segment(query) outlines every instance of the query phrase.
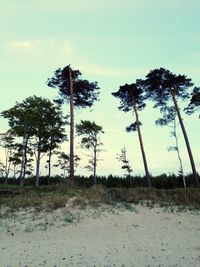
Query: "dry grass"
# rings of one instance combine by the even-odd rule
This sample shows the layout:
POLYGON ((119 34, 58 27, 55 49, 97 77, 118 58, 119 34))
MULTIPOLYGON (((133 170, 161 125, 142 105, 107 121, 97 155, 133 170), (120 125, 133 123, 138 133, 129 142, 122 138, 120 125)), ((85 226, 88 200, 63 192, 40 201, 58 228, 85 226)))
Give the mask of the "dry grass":
POLYGON ((200 209, 200 189, 194 188, 170 190, 163 190, 143 188, 114 188, 108 189, 104 187, 100 186, 88 188, 72 187, 68 187, 59 185, 61 186, 43 187, 38 189, 32 188, 14 188, 13 190, 19 194, 7 195, 8 196, 0 195, 0 206, 4 206, 8 207, 12 210, 15 210, 19 208, 23 208, 34 207, 37 211, 46 210, 52 210, 65 207, 65 205, 71 200, 73 206, 84 206, 89 205, 94 207, 103 204, 112 205, 115 203, 144 203, 149 201, 154 204, 155 203, 166 205, 178 205, 194 207, 200 209))

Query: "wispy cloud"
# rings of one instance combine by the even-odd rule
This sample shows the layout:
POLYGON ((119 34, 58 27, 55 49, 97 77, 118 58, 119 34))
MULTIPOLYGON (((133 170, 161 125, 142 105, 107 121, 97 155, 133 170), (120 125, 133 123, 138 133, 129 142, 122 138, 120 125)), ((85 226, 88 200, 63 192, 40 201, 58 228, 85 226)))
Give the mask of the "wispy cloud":
POLYGON ((31 50, 36 49, 39 44, 37 41, 33 41, 21 40, 19 41, 9 41, 6 43, 6 47, 12 50, 23 50, 21 51, 28 50, 26 51, 31 50))
POLYGON ((57 41, 54 39, 33 39, 31 40, 15 40, 7 41, 4 46, 8 49, 14 52, 22 53, 26 51, 29 52, 29 51, 34 52, 34 51, 43 52, 47 52, 51 50, 60 51, 66 55, 74 51, 74 47, 71 42, 70 42, 67 40, 65 40, 61 42, 57 41))

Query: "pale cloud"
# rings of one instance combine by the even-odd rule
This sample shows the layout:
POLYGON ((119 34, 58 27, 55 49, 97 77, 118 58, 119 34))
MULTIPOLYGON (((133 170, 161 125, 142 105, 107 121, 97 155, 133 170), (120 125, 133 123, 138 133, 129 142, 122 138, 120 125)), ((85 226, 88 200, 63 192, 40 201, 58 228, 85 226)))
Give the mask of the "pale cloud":
POLYGON ((21 40, 17 40, 15 41, 9 41, 6 43, 6 47, 9 49, 14 50, 20 50, 24 52, 24 50, 31 50, 35 49, 38 45, 38 42, 36 41, 21 40))
POLYGON ((48 52, 49 50, 62 51, 65 55, 71 53, 74 49, 74 47, 70 41, 65 40, 61 42, 59 42, 53 39, 35 39, 31 40, 16 40, 8 41, 4 44, 6 48, 15 52, 17 51, 18 53, 26 51, 28 52, 31 51, 35 51, 48 52))
POLYGON ((86 63, 81 63, 80 61, 81 70, 85 71, 83 72, 85 73, 97 75, 104 76, 125 76, 144 73, 144 68, 140 69, 140 68, 135 69, 137 68, 115 68, 104 66, 99 66, 94 64, 86 63))

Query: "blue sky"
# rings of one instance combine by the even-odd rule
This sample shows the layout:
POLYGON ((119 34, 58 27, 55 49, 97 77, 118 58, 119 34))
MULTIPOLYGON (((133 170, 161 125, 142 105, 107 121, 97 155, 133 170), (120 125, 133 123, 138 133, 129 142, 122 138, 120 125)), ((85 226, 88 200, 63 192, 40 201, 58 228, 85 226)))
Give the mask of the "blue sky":
MULTIPOLYGON (((128 134, 123 130, 133 119, 132 114, 125 114, 117 109, 119 102, 111 96, 111 92, 117 91, 120 85, 133 82, 138 78, 142 78, 152 69, 163 66, 178 74, 185 74, 193 79, 195 85, 200 86, 200 33, 199 29, 200 21, 200 2, 196 0, 187 1, 183 0, 170 0, 166 1, 156 0, 75 0, 71 1, 65 0, 1 0, 0 19, 1 40, 0 45, 0 106, 2 110, 12 107, 16 101, 20 101, 31 95, 43 96, 52 99, 57 95, 57 90, 46 87, 46 81, 56 69, 70 64, 73 68, 81 70, 83 77, 92 81, 98 81, 101 91, 100 100, 93 108, 92 112, 85 110, 76 112, 76 121, 83 119, 93 120, 104 128, 105 134, 102 138, 105 150, 100 157, 104 160, 99 162, 98 174, 122 174, 116 155, 125 144, 129 159, 132 164, 135 174, 143 174, 143 164, 136 134, 128 134)), ((143 123, 142 131, 150 172, 154 174, 165 172, 176 172, 178 168, 178 161, 175 153, 167 151, 167 147, 173 144, 173 138, 169 138, 169 128, 158 128, 153 124, 159 115, 158 111, 152 109, 150 103, 142 113, 140 119, 143 123)), ((199 121, 196 114, 191 117, 184 116, 184 120, 188 133, 198 171, 200 167, 199 121)), ((190 172, 190 165, 180 131, 180 143, 185 172, 190 172)), ((0 117, 0 131, 4 132, 7 128, 7 121, 0 117)), ((78 172, 85 173, 84 167, 86 160, 82 154, 82 162, 78 172)), ((62 147, 68 151, 68 143, 62 147)), ((63 110, 68 113, 68 106, 63 110)), ((3 159, 3 151, 0 155, 3 159)), ((80 156, 81 151, 77 150, 80 156)))

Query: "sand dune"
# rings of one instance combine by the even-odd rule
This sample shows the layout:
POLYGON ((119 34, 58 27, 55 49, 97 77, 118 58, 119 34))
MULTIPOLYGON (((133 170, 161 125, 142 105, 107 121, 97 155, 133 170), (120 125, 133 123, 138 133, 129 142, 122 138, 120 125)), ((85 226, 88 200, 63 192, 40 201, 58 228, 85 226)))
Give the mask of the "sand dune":
POLYGON ((46 266, 50 267, 75 266, 81 266, 85 267, 94 266, 98 267, 109 266, 129 267, 134 266, 138 267, 147 266, 159 266, 200 267, 200 215, 197 211, 177 212, 164 211, 162 208, 151 208, 139 206, 133 206, 133 210, 127 210, 121 209, 117 210, 113 209, 103 211, 98 209, 73 210, 69 214, 69 209, 65 210, 59 210, 48 213, 41 213, 37 215, 32 211, 22 211, 12 216, 5 218, 1 218, 0 229, 0 267, 25 267, 46 266))

